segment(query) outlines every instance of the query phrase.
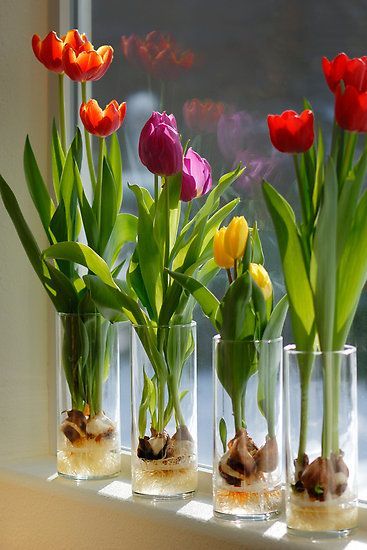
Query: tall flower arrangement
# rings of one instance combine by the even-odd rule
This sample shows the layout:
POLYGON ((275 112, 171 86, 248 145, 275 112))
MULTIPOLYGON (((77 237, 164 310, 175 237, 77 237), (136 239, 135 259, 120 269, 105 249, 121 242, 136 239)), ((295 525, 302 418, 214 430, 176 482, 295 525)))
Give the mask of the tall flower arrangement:
MULTIPOLYGON (((176 429, 185 433, 186 421, 181 409, 180 382, 183 365, 194 349, 189 333, 179 347, 166 330, 169 326, 186 325, 191 322, 194 302, 183 290, 180 284, 169 276, 168 269, 191 275, 196 274, 197 278, 205 284, 215 275, 218 269, 212 258, 212 243, 217 227, 238 203, 237 199, 219 208, 220 197, 244 170, 239 167, 234 171, 221 177, 217 185, 212 188, 210 164, 191 149, 183 151, 174 115, 154 112, 142 130, 139 143, 139 154, 141 161, 154 176, 154 196, 145 188, 135 185, 130 185, 138 206, 137 244, 131 259, 127 276, 127 287, 116 281, 105 262, 90 249, 81 257, 81 244, 78 250, 69 243, 51 246, 45 253, 46 258, 59 258, 61 249, 68 253, 61 257, 82 263, 96 275, 87 275, 84 279, 98 308, 108 318, 115 322, 124 313, 136 327, 136 331, 154 371, 154 375, 150 381, 146 380, 139 417, 143 419, 149 414, 152 436, 144 442, 145 457, 162 458, 162 445, 155 454, 156 439, 167 438, 164 431, 172 416, 176 418, 176 429), (205 193, 205 199, 199 199, 205 193)), ((141 440, 139 456, 143 456, 141 445, 144 440, 146 420, 142 420, 140 435, 141 440)))
POLYGON ((293 155, 301 209, 300 219, 297 219, 290 205, 269 183, 264 182, 263 187, 266 202, 275 226, 289 301, 294 337, 297 350, 304 352, 323 351, 323 425, 320 457, 310 464, 306 451, 309 433, 308 423, 310 382, 313 366, 313 355, 299 357, 301 392, 301 412, 298 454, 295 463, 295 482, 299 491, 307 490, 310 497, 321 501, 334 498, 348 489, 348 469, 344 462, 339 433, 340 409, 340 363, 332 358, 331 352, 343 350, 351 327, 361 293, 367 278, 367 191, 363 188, 367 167, 367 148, 363 133, 367 131, 367 110, 366 57, 352 59, 341 53, 333 61, 323 58, 323 69, 327 83, 334 94, 335 116, 330 151, 326 154, 322 130, 318 127, 316 139, 314 135, 314 115, 307 103, 303 112, 286 111, 281 115, 269 115, 268 120, 271 141, 278 150, 293 155))
MULTIPOLYGON (((85 245, 79 244, 83 232, 90 248, 100 255, 116 277, 123 263, 120 252, 126 242, 135 241, 137 221, 134 215, 120 213, 122 201, 122 166, 119 142, 115 133, 123 123, 127 104, 112 100, 103 111, 94 99, 86 100, 86 82, 100 79, 110 66, 113 56, 112 46, 105 46, 95 49, 84 34, 72 29, 60 38, 52 30, 43 41, 37 34, 33 36, 32 45, 36 58, 49 70, 57 74, 59 83, 59 121, 52 124, 51 143, 52 191, 41 173, 28 136, 24 150, 24 171, 29 192, 40 219, 49 245, 67 242, 71 246, 77 246, 81 255, 85 245), (81 84, 83 99, 79 113, 85 129, 84 140, 90 174, 91 188, 81 180, 83 150, 83 141, 80 131, 76 129, 73 139, 68 144, 65 120, 64 87, 64 75, 81 84), (99 162, 94 163, 91 145, 91 135, 99 136, 99 162)), ((97 417, 102 418, 102 424, 98 430, 94 425, 94 436, 111 430, 111 422, 103 418, 102 385, 108 376, 109 364, 110 326, 99 316, 93 316, 97 311, 91 299, 90 294, 75 263, 62 260, 47 262, 42 255, 41 249, 23 215, 14 194, 4 178, 0 175, 0 191, 3 202, 13 222, 26 253, 35 271, 61 318, 63 327, 62 363, 71 398, 71 408, 62 429, 70 443, 78 444, 87 439, 88 423, 97 417)))

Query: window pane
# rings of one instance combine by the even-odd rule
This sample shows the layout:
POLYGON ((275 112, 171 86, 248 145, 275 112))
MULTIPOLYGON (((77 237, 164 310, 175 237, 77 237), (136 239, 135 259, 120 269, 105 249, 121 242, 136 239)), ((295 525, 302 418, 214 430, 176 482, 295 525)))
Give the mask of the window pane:
MULTIPOLYGON (((234 0, 227 4, 217 0, 186 1, 166 0, 151 2, 136 0, 127 6, 118 0, 111 0, 107 3, 92 1, 93 41, 95 45, 112 44, 115 50, 114 63, 104 78, 94 84, 93 93, 103 104, 114 98, 128 101, 127 118, 120 136, 124 141, 125 181, 136 182, 152 187, 152 176, 138 163, 137 148, 139 130, 153 109, 164 108, 175 115, 184 140, 190 138, 193 146, 211 162, 216 176, 232 168, 241 160, 248 168, 229 196, 240 196, 242 200, 241 212, 252 222, 257 219, 262 235, 267 264, 274 279, 277 298, 284 292, 278 254, 271 223, 262 198, 260 184, 262 177, 268 177, 294 205, 296 195, 291 159, 275 152, 269 144, 266 121, 267 113, 280 112, 288 108, 300 110, 304 96, 311 101, 324 128, 330 130, 333 113, 333 99, 324 81, 321 68, 321 56, 331 57, 344 50, 351 55, 361 55, 365 52, 365 6, 362 0, 351 3, 335 0, 332 4, 332 21, 330 3, 321 3, 317 0, 305 2, 290 2, 286 0, 272 0, 253 2, 234 0), (183 52, 190 49, 194 56, 193 68, 178 70, 177 64, 163 64, 154 70, 158 78, 132 63, 132 53, 129 62, 121 52, 121 36, 145 35, 151 31, 169 32, 183 52), (195 116, 189 128, 183 117, 183 104, 194 98, 224 103, 226 113, 217 124, 199 130, 200 119, 195 116)), ((198 336, 199 394, 199 448, 201 462, 211 463, 211 431, 212 427, 211 326, 207 320, 199 318, 198 336)), ((367 471, 367 431, 366 330, 367 298, 363 296, 354 329, 353 341, 357 344, 359 352, 360 455, 367 471)), ((135 207, 131 192, 125 192, 125 207, 132 211, 135 207)), ((289 342, 292 335, 287 327, 285 340, 289 342)), ((215 285, 221 287, 223 280, 215 285)))

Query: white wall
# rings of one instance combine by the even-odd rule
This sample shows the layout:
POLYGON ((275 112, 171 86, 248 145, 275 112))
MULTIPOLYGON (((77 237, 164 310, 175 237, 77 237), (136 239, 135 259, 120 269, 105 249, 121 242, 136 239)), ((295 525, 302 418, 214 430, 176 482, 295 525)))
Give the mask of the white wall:
MULTIPOLYGON (((53 404, 49 402, 47 385, 53 386, 50 364, 53 360, 54 344, 53 313, 46 295, 31 267, 8 215, 1 201, 0 209, 0 459, 6 457, 29 456, 49 452, 49 419, 53 404)), ((27 192, 23 171, 22 158, 25 136, 29 134, 43 173, 47 177, 49 153, 49 73, 34 57, 31 46, 31 39, 34 32, 44 37, 49 30, 49 20, 51 16, 47 0, 1 0, 0 9, 0 122, 0 172, 16 194, 26 219, 33 229, 40 245, 46 244, 40 224, 36 217, 35 210, 27 192)))

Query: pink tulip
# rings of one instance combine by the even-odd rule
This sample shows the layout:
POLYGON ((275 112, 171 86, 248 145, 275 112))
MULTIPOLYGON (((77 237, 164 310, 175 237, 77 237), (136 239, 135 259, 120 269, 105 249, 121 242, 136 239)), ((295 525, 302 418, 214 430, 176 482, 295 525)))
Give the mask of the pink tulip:
POLYGON ((175 118, 172 114, 168 115, 165 113, 153 112, 141 131, 139 142, 139 156, 142 163, 145 166, 153 173, 162 176, 169 176, 177 173, 182 170, 183 156, 183 151, 178 132, 175 118))
POLYGON ((195 198, 202 196, 210 190, 212 186, 211 167, 207 160, 201 156, 191 148, 189 148, 183 160, 183 169, 181 193, 181 200, 187 202, 195 198))

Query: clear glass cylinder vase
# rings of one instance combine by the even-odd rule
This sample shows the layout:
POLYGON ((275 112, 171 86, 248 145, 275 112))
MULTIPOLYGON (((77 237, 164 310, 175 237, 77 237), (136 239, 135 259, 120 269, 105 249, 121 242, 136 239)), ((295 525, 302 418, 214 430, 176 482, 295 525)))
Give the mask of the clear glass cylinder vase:
POLYGON ((196 361, 196 322, 186 324, 161 327, 133 326, 132 333, 132 486, 133 494, 157 499, 184 498, 193 494, 197 486, 197 384, 196 361))
POLYGON ((283 351, 282 338, 266 341, 225 341, 218 335, 213 338, 214 408, 214 440, 213 485, 214 512, 217 517, 233 520, 247 519, 260 520, 270 519, 280 513, 282 501, 281 480, 282 470, 282 357, 283 351))
POLYGON ((285 347, 286 452, 286 517, 288 530, 292 533, 314 537, 341 536, 348 534, 357 526, 358 515, 357 502, 357 462, 358 458, 357 445, 357 385, 356 348, 346 345, 343 351, 327 352, 300 352, 293 345, 285 347))
POLYGON ((121 464, 120 437, 120 400, 118 327, 106 320, 99 314, 58 314, 58 339, 59 343, 57 389, 57 468, 60 475, 75 479, 99 479, 113 476, 119 473, 121 464))

